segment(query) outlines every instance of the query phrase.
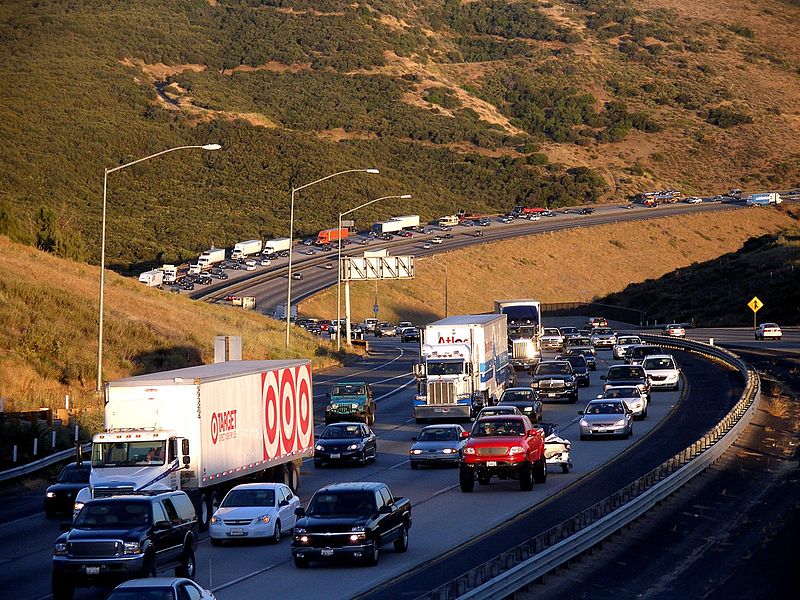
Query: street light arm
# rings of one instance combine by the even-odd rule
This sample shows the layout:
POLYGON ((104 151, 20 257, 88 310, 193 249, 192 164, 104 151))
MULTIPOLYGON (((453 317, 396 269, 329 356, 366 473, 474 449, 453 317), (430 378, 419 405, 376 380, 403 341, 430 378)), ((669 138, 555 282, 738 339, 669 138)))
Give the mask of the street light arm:
POLYGON ((174 151, 185 149, 219 149, 211 146, 219 146, 215 144, 211 145, 188 145, 176 147, 161 151, 125 164, 110 168, 105 169, 106 173, 109 173, 123 169, 128 167, 174 151))
POLYGON ((378 169, 366 168, 360 169, 352 169, 346 170, 331 174, 311 182, 298 187, 292 188, 295 192, 311 186, 331 178, 341 175, 349 173, 362 172, 375 173, 379 173, 378 169))
POLYGON ((345 215, 349 214, 355 211, 379 201, 383 200, 392 199, 406 199, 411 198, 411 195, 406 194, 402 195, 395 195, 378 198, 371 200, 352 209, 350 209, 344 212, 340 213, 340 218, 345 215))

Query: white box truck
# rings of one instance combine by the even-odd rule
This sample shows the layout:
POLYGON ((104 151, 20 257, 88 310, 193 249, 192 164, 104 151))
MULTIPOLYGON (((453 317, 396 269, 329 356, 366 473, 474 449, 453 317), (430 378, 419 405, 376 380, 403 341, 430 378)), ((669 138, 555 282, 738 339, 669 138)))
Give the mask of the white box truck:
POLYGON ((215 265, 225 261, 225 248, 217 249, 213 247, 212 248, 204 252, 199 256, 197 264, 202 271, 210 270, 215 265))
POLYGON ((530 371, 541 361, 541 306, 539 301, 527 299, 520 300, 495 300, 494 305, 494 313, 499 314, 505 314, 507 318, 507 327, 510 356, 510 362, 513 367, 530 371))
POLYGON ((419 215, 408 215, 404 216, 392 217, 390 221, 400 222, 402 228, 418 227, 420 224, 420 219, 419 215))
POLYGON ((283 251, 288 251, 291 247, 291 239, 287 237, 281 237, 283 238, 278 238, 267 240, 264 246, 263 253, 266 254, 272 254, 277 253, 283 251))
POLYGON ((482 315, 465 315, 449 317, 427 325, 421 339, 421 362, 413 367, 418 381, 418 392, 414 399, 413 415, 417 422, 434 419, 472 418, 482 407, 495 403, 507 385, 510 373, 508 360, 507 319, 505 314, 486 314, 482 315))
POLYGON ((142 272, 139 276, 139 282, 144 283, 149 287, 154 287, 158 286, 162 284, 164 280, 164 272, 159 269, 142 272))
POLYGON ((163 283, 174 283, 177 278, 177 273, 178 271, 175 265, 169 264, 164 264, 162 268, 163 273, 163 283))
POLYGON ((782 199, 779 193, 761 193, 759 194, 751 194, 746 200, 746 205, 751 206, 764 206, 773 204, 777 205, 782 203, 782 199))
POLYGON ((299 471, 303 457, 312 457, 314 449, 314 427, 311 365, 307 360, 243 361, 236 360, 136 376, 109 382, 105 386, 104 430, 92 438, 92 470, 89 487, 81 490, 76 498, 76 510, 90 498, 124 493, 183 490, 193 499, 202 528, 206 528, 215 507, 229 488, 248 479, 285 482, 296 490, 299 484, 299 471))
POLYGON ((459 219, 457 215, 447 215, 449 216, 444 216, 439 219, 438 222, 439 227, 450 227, 454 226, 459 225, 459 219))
POLYGON ((236 260, 241 259, 258 254, 262 251, 263 242, 260 240, 247 240, 235 244, 231 254, 231 259, 236 260))
POLYGON ((387 233, 392 233, 397 232, 403 229, 403 225, 401 221, 390 220, 388 221, 378 222, 373 225, 372 230, 380 234, 387 233))

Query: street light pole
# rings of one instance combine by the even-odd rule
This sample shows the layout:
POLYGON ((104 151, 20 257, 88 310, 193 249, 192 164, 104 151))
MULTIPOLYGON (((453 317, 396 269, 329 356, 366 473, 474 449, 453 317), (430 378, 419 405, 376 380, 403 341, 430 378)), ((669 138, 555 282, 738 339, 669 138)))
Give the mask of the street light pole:
POLYGON ((104 285, 105 255, 107 192, 108 174, 174 151, 188 149, 218 150, 222 146, 218 144, 207 144, 203 145, 188 145, 171 148, 116 167, 104 169, 102 215, 101 238, 100 290, 99 295, 99 317, 98 340, 97 374, 96 391, 100 393, 102 386, 103 333, 104 325, 104 285))
MULTIPOLYGON (((338 240, 338 268, 337 291, 337 319, 336 323, 337 343, 337 350, 340 350, 341 328, 340 329, 341 313, 341 292, 342 270, 342 241, 340 236, 338 240)), ((339 213, 338 226, 340 232, 342 227, 342 217, 381 200, 394 199, 409 199, 412 197, 409 193, 402 195, 398 195, 386 196, 374 199, 346 211, 339 213)), ((346 323, 347 344, 351 346, 350 331, 350 322, 348 317, 346 323)))
POLYGON ((293 230, 294 200, 296 192, 321 182, 343 174, 361 172, 372 174, 378 174, 380 171, 374 168, 364 168, 360 169, 350 169, 331 174, 311 182, 298 187, 292 187, 291 191, 290 212, 290 242, 288 262, 288 279, 287 290, 286 313, 286 327, 285 344, 287 350, 290 346, 291 304, 292 268, 293 242, 293 230))

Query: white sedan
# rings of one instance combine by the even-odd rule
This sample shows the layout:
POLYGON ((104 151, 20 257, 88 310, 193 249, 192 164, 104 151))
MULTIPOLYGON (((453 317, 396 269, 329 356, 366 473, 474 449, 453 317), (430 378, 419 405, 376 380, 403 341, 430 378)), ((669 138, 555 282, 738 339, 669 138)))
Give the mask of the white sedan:
POLYGON ((782 332, 779 326, 775 323, 761 323, 755 331, 755 340, 763 340, 769 338, 781 340, 782 336, 782 332))
POLYGON ((217 545, 225 541, 256 538, 267 539, 274 543, 279 542, 283 532, 293 530, 296 522, 295 510, 300 504, 300 500, 287 485, 276 483, 252 483, 238 485, 228 492, 210 521, 209 532, 212 544, 217 545))

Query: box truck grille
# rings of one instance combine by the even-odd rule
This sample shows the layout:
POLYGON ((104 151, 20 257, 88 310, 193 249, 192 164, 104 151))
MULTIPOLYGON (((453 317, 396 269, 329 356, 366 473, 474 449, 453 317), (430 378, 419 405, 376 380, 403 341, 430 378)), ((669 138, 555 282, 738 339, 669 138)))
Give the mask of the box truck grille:
POLYGON ((512 353, 512 358, 532 358, 532 344, 530 340, 526 339, 519 339, 513 340, 512 353))
POLYGON ((427 400, 428 404, 456 404, 455 385, 450 382, 432 382, 428 384, 428 391, 427 400))
POLYGON ((91 541, 69 542, 69 555, 74 557, 89 558, 115 557, 121 555, 122 551, 122 542, 118 540, 107 540, 103 541, 91 541))

